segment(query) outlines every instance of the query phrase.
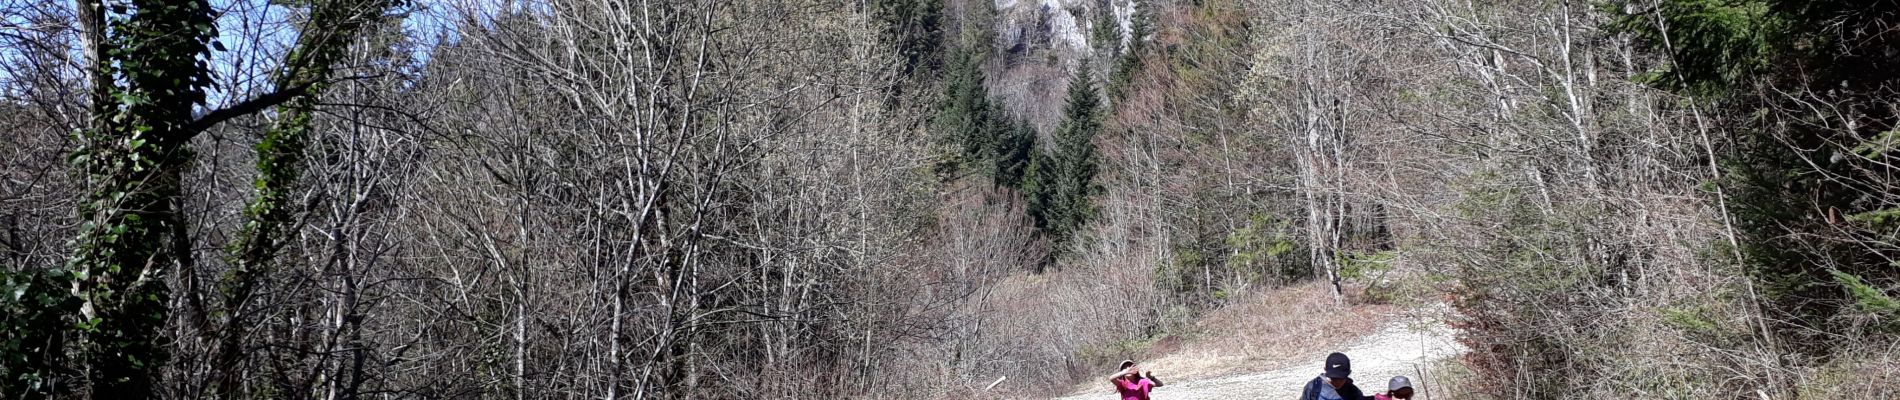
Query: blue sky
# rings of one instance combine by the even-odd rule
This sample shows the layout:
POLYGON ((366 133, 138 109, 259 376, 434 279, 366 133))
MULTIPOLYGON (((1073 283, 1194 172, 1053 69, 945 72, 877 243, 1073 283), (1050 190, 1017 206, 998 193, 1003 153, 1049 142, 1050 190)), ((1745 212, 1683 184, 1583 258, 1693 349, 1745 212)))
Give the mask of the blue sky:
MULTIPOLYGON (((214 51, 211 56, 214 75, 222 87, 215 88, 210 95, 212 106, 239 101, 246 95, 268 91, 272 72, 276 70, 284 53, 295 43, 298 31, 292 20, 294 10, 265 0, 212 0, 214 8, 220 13, 218 19, 219 41, 228 51, 214 51)), ((419 62, 426 60, 433 41, 451 28, 443 14, 458 3, 436 0, 411 1, 403 11, 409 11, 402 24, 406 37, 422 42, 411 55, 419 62)))
MULTIPOLYGON (((208 101, 213 108, 241 101, 252 95, 271 90, 270 81, 283 55, 295 42, 298 32, 292 18, 296 10, 264 0, 210 0, 217 13, 218 40, 226 51, 214 51, 208 56, 217 87, 211 88, 208 101)), ((20 65, 24 54, 8 36, 37 35, 36 29, 65 30, 66 34, 76 34, 72 21, 77 3, 69 0, 0 0, 0 45, 0 63, 20 65), (51 16, 52 22, 37 19, 51 16)), ((438 38, 453 38, 451 18, 458 10, 482 10, 498 7, 501 2, 485 0, 415 0, 402 11, 409 11, 403 23, 406 36, 421 43, 413 48, 415 61, 426 60, 430 49, 438 38)), ((18 90, 13 72, 0 69, 0 90, 18 90)), ((70 42, 68 52, 74 61, 81 58, 77 40, 70 42)), ((67 66, 68 80, 77 79, 80 66, 76 62, 67 66)))

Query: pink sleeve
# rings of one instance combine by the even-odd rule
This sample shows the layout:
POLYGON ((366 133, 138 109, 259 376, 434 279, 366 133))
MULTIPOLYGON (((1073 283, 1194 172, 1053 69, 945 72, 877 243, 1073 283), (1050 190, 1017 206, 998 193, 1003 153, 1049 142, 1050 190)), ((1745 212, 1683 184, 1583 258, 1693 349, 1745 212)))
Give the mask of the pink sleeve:
MULTIPOLYGON (((1141 383, 1134 382, 1124 379, 1116 379, 1114 382, 1118 389, 1127 390, 1136 390, 1141 388, 1141 383)), ((1147 382, 1144 378, 1143 383, 1147 382)))

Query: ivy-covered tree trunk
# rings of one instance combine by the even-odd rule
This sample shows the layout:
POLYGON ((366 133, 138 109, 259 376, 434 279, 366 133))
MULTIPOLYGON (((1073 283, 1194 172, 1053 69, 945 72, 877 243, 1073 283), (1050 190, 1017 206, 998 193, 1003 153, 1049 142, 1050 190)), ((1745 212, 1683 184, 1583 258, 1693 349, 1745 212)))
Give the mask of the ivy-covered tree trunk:
MULTIPOLYGON (((305 3, 313 12, 280 77, 275 92, 197 115, 211 84, 208 52, 216 35, 213 6, 205 0, 141 0, 125 2, 79 1, 76 6, 88 78, 91 121, 80 133, 70 162, 84 178, 85 192, 77 208, 81 224, 72 245, 73 253, 64 266, 0 278, 25 304, 9 305, 0 326, 0 371, 9 377, 0 383, 0 397, 58 397, 76 395, 117 398, 154 397, 170 344, 164 329, 170 313, 168 277, 172 270, 192 268, 192 244, 182 209, 183 173, 193 158, 188 142, 200 132, 224 120, 290 101, 280 110, 281 122, 259 146, 259 197, 246 212, 249 219, 232 251, 238 277, 248 277, 252 267, 269 261, 290 218, 284 200, 294 179, 315 98, 307 94, 331 72, 328 67, 364 24, 380 19, 390 1, 362 0, 305 3)), ((242 305, 246 296, 231 296, 226 303, 242 305)), ((242 329, 223 332, 241 339, 242 329)))
POLYGON ((276 87, 301 89, 301 95, 277 107, 277 120, 255 147, 258 174, 253 185, 257 191, 244 211, 244 219, 237 238, 227 250, 231 270, 220 280, 225 324, 218 338, 214 360, 216 393, 225 399, 241 394, 244 359, 243 341, 250 328, 245 311, 260 280, 275 263, 278 252, 295 226, 296 206, 290 202, 302 173, 304 154, 311 132, 311 120, 332 67, 348 48, 351 40, 370 24, 379 21, 390 2, 385 0, 344 0, 313 4, 297 45, 284 62, 288 69, 277 77, 276 87))
POLYGON ((160 334, 167 316, 168 289, 165 275, 191 260, 184 233, 184 218, 178 213, 182 172, 191 155, 187 143, 194 134, 192 110, 204 100, 209 77, 201 59, 213 34, 212 9, 207 1, 147 0, 116 4, 104 21, 111 34, 95 73, 118 76, 119 86, 97 91, 108 95, 107 101, 95 101, 95 128, 81 135, 81 146, 72 159, 86 178, 87 193, 79 207, 82 224, 68 268, 77 280, 74 290, 81 303, 77 326, 84 341, 79 352, 92 395, 142 399, 152 394, 159 367, 167 361, 165 339, 160 334))

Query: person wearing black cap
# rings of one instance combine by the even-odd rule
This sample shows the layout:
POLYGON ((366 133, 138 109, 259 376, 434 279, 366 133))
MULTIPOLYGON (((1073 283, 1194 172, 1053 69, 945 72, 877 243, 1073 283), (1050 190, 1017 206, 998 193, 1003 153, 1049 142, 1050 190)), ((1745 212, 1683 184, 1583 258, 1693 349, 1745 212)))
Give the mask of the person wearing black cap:
POLYGON ((1345 354, 1335 352, 1328 355, 1323 369, 1324 373, 1307 384, 1304 389, 1300 400, 1369 400, 1350 378, 1351 371, 1350 360, 1345 354))

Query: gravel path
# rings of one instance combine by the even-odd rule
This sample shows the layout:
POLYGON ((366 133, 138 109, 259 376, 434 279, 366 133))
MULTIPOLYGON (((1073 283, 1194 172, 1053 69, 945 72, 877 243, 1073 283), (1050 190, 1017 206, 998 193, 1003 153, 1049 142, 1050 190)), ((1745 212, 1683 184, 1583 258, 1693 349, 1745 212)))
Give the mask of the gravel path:
MULTIPOLYGON (((1466 349, 1454 340, 1454 332, 1440 322, 1411 324, 1390 323, 1374 334, 1361 339, 1342 351, 1352 358, 1353 373, 1361 388, 1368 391, 1383 390, 1387 379, 1395 375, 1405 375, 1413 378, 1413 384, 1422 390, 1419 399, 1430 400, 1430 379, 1420 379, 1421 371, 1429 378, 1429 369, 1436 361, 1461 354, 1466 349)), ((1166 382, 1167 386, 1155 389, 1152 395, 1157 400, 1244 399, 1293 399, 1299 396, 1302 385, 1319 374, 1326 350, 1311 356, 1312 362, 1273 367, 1265 370, 1226 377, 1178 382, 1166 382)), ((1096 400, 1115 399, 1115 395, 1104 387, 1060 398, 1064 400, 1096 400)))

